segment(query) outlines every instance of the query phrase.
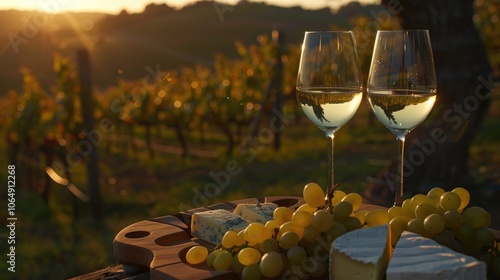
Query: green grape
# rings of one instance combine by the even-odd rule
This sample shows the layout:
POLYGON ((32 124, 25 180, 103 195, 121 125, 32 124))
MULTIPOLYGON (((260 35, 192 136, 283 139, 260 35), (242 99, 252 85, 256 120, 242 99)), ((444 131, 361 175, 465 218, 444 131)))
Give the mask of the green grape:
POLYGON ((413 209, 416 209, 417 206, 423 204, 427 204, 434 205, 434 200, 431 198, 425 195, 421 194, 415 194, 411 199, 411 205, 413 209))
POLYGON ((309 244, 308 245, 306 249, 308 256, 311 256, 319 260, 324 259, 328 259, 329 257, 330 245, 332 243, 328 243, 328 239, 327 241, 323 236, 319 238, 318 237, 317 241, 309 244))
POLYGON ((337 221, 341 223, 345 228, 347 232, 352 231, 358 229, 362 227, 362 225, 359 219, 355 217, 351 216, 338 220, 337 221))
POLYGON ((466 209, 462 212, 463 222, 468 224, 470 225, 472 229, 478 228, 483 226, 487 227, 490 225, 491 219, 490 214, 482 208, 480 207, 475 206, 466 208, 466 209))
POLYGON ((286 231, 288 232, 284 232, 279 240, 279 246, 284 249, 287 250, 293 247, 298 245, 299 241, 299 238, 297 234, 293 231, 286 231))
POLYGON ((496 277, 500 278, 500 256, 497 256, 493 258, 491 262, 491 268, 493 273, 496 277))
POLYGON ((438 197, 442 197, 440 196, 445 193, 445 190, 439 187, 435 187, 428 191, 427 195, 430 196, 430 195, 434 195, 438 197))
POLYGON ((443 216, 444 216, 445 220, 445 224, 447 228, 453 229, 459 226, 462 222, 462 214, 457 210, 449 210, 451 211, 446 211, 443 216))
MULTIPOLYGON (((224 235, 222 239, 221 245, 226 248, 230 248, 238 244, 240 239, 235 231, 227 231, 224 235)), ((242 245, 241 243, 240 245, 242 245)))
POLYGON ((279 225, 273 220, 270 220, 266 222, 265 227, 269 230, 274 234, 275 230, 278 229, 279 229, 279 225))
POLYGON ((412 202, 411 204, 411 199, 405 199, 402 204, 401 207, 403 211, 404 215, 409 217, 413 218, 417 217, 415 215, 415 210, 413 207, 412 202))
POLYGON ((324 275, 326 273, 328 268, 327 265, 323 262, 314 257, 309 257, 304 261, 303 266, 305 271, 313 277, 320 277, 324 275))
POLYGON ((340 190, 335 190, 333 194, 333 198, 331 200, 332 205, 334 206, 340 202, 346 195, 346 193, 344 191, 340 190))
POLYGON ((442 209, 446 211, 451 210, 458 210, 461 204, 460 196, 457 194, 453 192, 446 192, 442 195, 441 195, 439 203, 442 209))
POLYGON ((483 261, 487 266, 489 268, 491 268, 491 265, 493 258, 492 254, 488 253, 490 252, 483 252, 478 258, 479 261, 483 261))
POLYGON ((225 250, 219 249, 211 252, 210 253, 207 258, 206 262, 209 267, 213 267, 214 261, 217 256, 222 253, 226 251, 225 250))
POLYGON ((485 227, 480 227, 476 229, 475 228, 473 240, 482 247, 485 247, 490 245, 493 244, 495 238, 494 234, 489 228, 485 227))
POLYGON ((273 214, 273 218, 277 225, 280 226, 285 223, 291 221, 292 217, 294 211, 292 209, 285 207, 277 207, 274 212, 273 214))
POLYGON ((353 208, 352 212, 353 211, 357 211, 362 204, 362 196, 357 193, 350 193, 343 197, 341 201, 347 201, 351 203, 353 208))
POLYGON ((279 247, 278 241, 277 240, 273 238, 268 238, 270 239, 267 239, 263 242, 260 245, 261 250, 264 254, 265 253, 273 251, 278 251, 279 247))
POLYGON ((460 198, 461 202, 461 204, 458 209, 463 209, 469 204, 470 200, 470 194, 467 189, 461 187, 457 187, 452 190, 452 192, 458 194, 460 198))
POLYGON ((272 278, 276 277, 280 275, 284 267, 284 263, 282 254, 275 252, 271 252, 264 254, 261 259, 259 265, 260 271, 263 276, 268 278, 272 278))
POLYGON ((366 211, 359 211, 354 213, 354 216, 360 221, 361 225, 365 224, 365 217, 366 213, 370 212, 368 211, 364 210, 366 211))
POLYGON ((255 241, 250 237, 249 233, 250 232, 246 230, 246 228, 243 230, 244 234, 243 232, 243 237, 247 245, 252 246, 252 247, 257 245, 259 243, 255 241))
POLYGON ((455 240, 454 235, 452 231, 448 229, 446 229, 441 232, 433 236, 433 239, 440 244, 447 247, 452 248, 454 240, 455 240))
POLYGON ((440 207, 439 203, 440 199, 440 196, 432 195, 426 195, 433 201, 433 205, 437 207, 436 208, 440 207))
POLYGON ((328 272, 328 268, 329 264, 325 261, 319 261, 317 266, 310 272, 310 274, 312 277, 313 278, 319 278, 323 276, 328 272))
POLYGON ((217 255, 213 263, 213 268, 218 271, 229 270, 232 264, 232 259, 233 257, 231 253, 227 251, 223 251, 223 252, 217 255))
POLYGON ((348 201, 341 201, 334 207, 332 213, 335 218, 336 219, 340 219, 345 218, 350 216, 353 211, 353 205, 348 201))
POLYGON ((267 239, 271 238, 273 233, 262 224, 253 222, 255 223, 250 223, 245 230, 245 237, 249 243, 260 243, 267 239))
POLYGON ((347 230, 345 226, 341 223, 337 221, 333 221, 332 225, 328 231, 326 232, 327 242, 328 243, 330 243, 338 237, 347 232, 347 230))
POLYGON ((245 229, 240 230, 237 234, 238 238, 238 240, 243 240, 243 242, 246 242, 245 237, 245 229))
POLYGON ((407 226, 407 230, 411 232, 416 233, 424 237, 432 237, 425 229, 423 224, 424 222, 424 220, 419 218, 415 218, 410 221, 409 221, 407 226))
POLYGON ((307 257, 307 253, 305 249, 303 247, 299 246, 294 246, 287 251, 286 255, 289 263, 292 264, 300 265, 306 258, 307 257))
POLYGON ((435 206, 428 203, 424 203, 416 206, 415 211, 415 215, 417 218, 421 218, 424 219, 428 216, 432 214, 436 214, 438 213, 438 209, 435 206))
POLYGON ((305 203, 307 204, 304 204, 297 208, 296 212, 299 211, 303 211, 308 212, 312 214, 318 209, 313 207, 312 208, 309 204, 305 203))
POLYGON ((376 209, 369 211, 365 216, 365 221, 367 225, 371 227, 376 226, 377 226, 390 223, 389 222, 389 216, 386 210, 382 209, 376 209))
POLYGON ((202 246, 193 246, 187 251, 186 256, 186 261, 190 264, 198 264, 203 262, 207 259, 208 255, 208 250, 206 247, 202 246))
POLYGON ((304 228, 308 226, 312 223, 312 213, 304 211, 297 211, 293 213, 292 217, 292 221, 296 226, 304 228))
MULTIPOLYGON (((408 227, 408 223, 412 220, 410 217, 404 216, 398 216, 392 219, 391 219, 389 223, 391 232, 391 238, 396 239, 391 241, 397 241, 404 230, 405 231, 408 227)), ((395 245, 395 242, 391 243, 395 245)))
POLYGON ((389 224, 390 226, 391 236, 390 234, 391 240, 391 245, 395 245, 399 239, 403 231, 407 229, 409 221, 411 220, 411 218, 406 216, 399 216, 390 220, 389 224))
POLYGON ((317 239, 320 234, 320 233, 316 228, 311 225, 304 229, 303 236, 304 239, 309 242, 313 242, 317 239))
POLYGON ((389 219, 392 219, 399 216, 404 216, 404 214, 403 210, 401 206, 396 206, 396 205, 391 207, 387 210, 389 217, 389 219))
POLYGON ((242 280, 258 280, 262 278, 262 275, 260 269, 259 264, 254 264, 244 267, 243 271, 242 272, 242 280))
POLYGON ((298 227, 292 222, 287 222, 280 226, 278 236, 278 240, 281 238, 282 234, 288 231, 292 231, 296 233, 298 235, 299 239, 302 239, 303 237, 304 228, 298 227))
POLYGON ((462 252, 467 255, 469 255, 477 258, 478 257, 484 252, 483 247, 479 244, 473 239, 470 240, 465 242, 462 242, 461 244, 462 252))
POLYGON ((233 257, 231 266, 231 270, 236 273, 242 273, 242 272, 245 267, 243 264, 241 264, 238 257, 233 257))
POLYGON ((303 192, 303 197, 306 203, 310 206, 314 208, 316 208, 321 207, 325 205, 325 194, 323 190, 318 184, 314 183, 309 183, 304 187, 303 192))
POLYGON ((457 227, 452 229, 452 233, 453 232, 455 237, 459 242, 463 243, 468 241, 472 239, 474 235, 474 231, 468 223, 462 223, 457 227))
POLYGON ((289 264, 289 265, 286 270, 283 274, 282 279, 306 279, 308 278, 308 274, 305 271, 301 263, 300 265, 294 264, 289 264))
POLYGON ((438 214, 431 214, 425 218, 423 224, 424 228, 427 232, 433 236, 434 235, 439 233, 445 229, 445 221, 443 216, 438 214))
POLYGON ((238 258, 240 263, 246 266, 258 263, 261 257, 261 253, 256 249, 252 247, 247 247, 240 250, 237 255, 238 258))
POLYGON ((329 211, 322 209, 320 209, 313 214, 313 219, 312 224, 318 231, 323 232, 327 231, 331 226, 333 222, 333 218, 329 211))

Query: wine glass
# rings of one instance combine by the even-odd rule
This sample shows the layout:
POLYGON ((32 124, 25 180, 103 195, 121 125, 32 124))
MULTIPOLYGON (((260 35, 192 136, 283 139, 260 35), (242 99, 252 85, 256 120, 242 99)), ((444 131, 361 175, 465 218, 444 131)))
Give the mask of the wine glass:
POLYGON ((353 32, 349 31, 313 31, 305 32, 298 72, 296 87, 297 100, 306 116, 324 132, 329 141, 328 150, 328 178, 326 190, 327 194, 334 186, 334 134, 348 121, 352 118, 361 103, 363 90, 362 79, 353 32))
POLYGON ((430 38, 428 30, 399 30, 395 31, 378 31, 376 36, 373 54, 367 84, 367 96, 370 107, 380 122, 386 126, 396 137, 399 148, 399 176, 395 176, 400 182, 389 182, 389 186, 395 191, 395 200, 394 205, 401 205, 403 201, 403 188, 404 176, 403 172, 405 136, 425 119, 431 110, 436 99, 436 92, 437 84, 430 38))

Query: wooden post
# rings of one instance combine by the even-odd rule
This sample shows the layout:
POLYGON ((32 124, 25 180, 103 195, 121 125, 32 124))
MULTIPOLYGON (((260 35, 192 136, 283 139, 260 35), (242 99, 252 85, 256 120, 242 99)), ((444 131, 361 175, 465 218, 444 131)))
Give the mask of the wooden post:
MULTIPOLYGON (((85 130, 87 134, 91 134, 95 130, 94 123, 92 89, 91 70, 89 54, 87 49, 84 48, 77 51, 77 60, 80 83, 80 96, 85 130)), ((93 218, 97 220, 100 219, 101 211, 101 199, 98 178, 98 158, 97 147, 94 142, 89 139, 89 135, 86 135, 86 139, 90 144, 91 148, 88 156, 87 173, 89 190, 90 202, 91 205, 93 218)))

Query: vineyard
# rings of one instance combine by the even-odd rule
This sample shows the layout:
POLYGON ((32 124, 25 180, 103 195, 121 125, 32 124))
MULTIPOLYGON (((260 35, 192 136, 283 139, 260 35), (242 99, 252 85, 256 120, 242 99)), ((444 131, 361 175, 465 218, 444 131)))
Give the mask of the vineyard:
MULTIPOLYGON (((135 221, 241 197, 276 195, 299 195, 305 183, 311 181, 326 184, 326 145, 322 133, 303 117, 295 98, 295 82, 301 46, 283 44, 280 33, 276 31, 257 36, 255 44, 247 45, 235 41, 238 58, 230 58, 222 54, 214 55, 213 64, 162 70, 158 65, 145 65, 143 78, 138 80, 120 79, 115 86, 103 89, 93 89, 90 96, 86 95, 80 59, 56 54, 52 70, 58 83, 44 89, 28 68, 18 70, 24 81, 21 92, 9 92, 0 97, 0 132, 6 137, 0 141, 0 149, 5 155, 0 160, 3 166, 15 163, 17 174, 17 193, 19 220, 23 222, 19 229, 19 262, 21 279, 60 279, 91 271, 116 262, 110 248, 115 234, 124 227, 135 221), (97 167, 99 173, 97 178, 91 178, 89 166, 97 167), (243 170, 229 177, 230 170, 243 170), (211 183, 218 184, 219 189, 210 189, 211 183)), ((344 190, 362 192, 368 178, 384 167, 395 153, 394 140, 388 131, 375 121, 364 103, 354 118, 340 132, 336 140, 337 174, 344 190)), ((497 186, 500 182, 498 171, 491 168, 500 164, 497 150, 500 115, 497 97, 474 145, 470 165, 477 180, 484 186, 497 186)), ((368 27, 372 21, 366 17, 352 18, 352 27, 356 33, 362 70, 367 73, 374 33, 368 27)), ((487 9, 479 9, 483 36, 490 50, 498 47, 495 25, 484 19, 490 15, 487 9)), ((384 22, 384 28, 397 28, 397 22, 384 22)), ((493 59, 498 53, 491 51, 493 59)), ((482 203, 491 203, 487 198, 482 203)))

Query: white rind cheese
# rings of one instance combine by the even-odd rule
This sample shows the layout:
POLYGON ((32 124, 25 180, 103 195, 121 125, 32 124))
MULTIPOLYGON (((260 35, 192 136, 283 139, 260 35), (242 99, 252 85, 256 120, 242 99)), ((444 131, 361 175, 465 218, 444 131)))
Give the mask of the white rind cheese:
POLYGON ((232 230, 237 232, 247 227, 250 223, 249 221, 226 210, 220 209, 215 210, 209 210, 209 211, 193 213, 191 220, 191 231, 192 235, 203 240, 216 245, 221 243, 222 238, 227 231, 232 230))
POLYGON ((445 280, 449 279, 460 280, 460 279, 467 280, 471 279, 478 280, 487 279, 487 274, 486 265, 472 257, 461 254, 439 244, 433 240, 426 238, 414 233, 405 231, 401 236, 395 247, 394 252, 386 273, 387 280, 404 280, 408 279, 417 280, 445 280))
POLYGON ((257 204, 238 204, 234 210, 233 213, 239 216, 252 222, 256 222, 264 224, 268 221, 273 219, 273 215, 274 211, 278 206, 274 203, 261 203, 257 204))
POLYGON ((390 239, 390 232, 387 224, 382 226, 363 228, 345 233, 334 240, 331 245, 330 256, 330 280, 362 280, 381 279, 388 264, 391 252, 390 239))

